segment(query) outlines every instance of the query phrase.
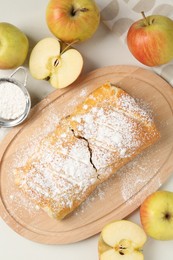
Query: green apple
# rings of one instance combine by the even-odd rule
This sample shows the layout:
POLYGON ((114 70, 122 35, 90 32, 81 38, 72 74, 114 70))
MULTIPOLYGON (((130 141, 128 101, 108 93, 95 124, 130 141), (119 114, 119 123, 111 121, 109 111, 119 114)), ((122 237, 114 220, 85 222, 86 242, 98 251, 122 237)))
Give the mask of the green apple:
POLYGON ((38 42, 32 51, 30 56, 29 65, 30 72, 33 77, 37 79, 44 79, 49 80, 51 85, 55 88, 65 88, 76 80, 80 74, 82 70, 83 64, 83 59, 81 55, 77 50, 73 49, 69 49, 69 46, 68 46, 62 50, 60 42, 57 39, 49 37, 51 38, 45 38, 38 42))
POLYGON ((133 23, 128 32, 127 38, 127 42, 129 49, 136 59, 137 59, 142 63, 148 66, 156 66, 164 64, 170 62, 173 58, 173 20, 172 20, 165 16, 158 15, 154 15, 146 17, 143 12, 144 18, 133 23))
POLYGON ((173 238, 173 192, 165 191, 158 191, 154 193, 153 193, 145 199, 140 208, 140 216, 142 225, 146 233, 151 237, 158 240, 172 240, 173 238))
POLYGON ((27 38, 25 34, 15 26, 11 24, 3 22, 1 22, 0 25, 0 69, 11 69, 19 66, 23 64, 26 58, 28 53, 29 43, 27 38))
POLYGON ((130 221, 125 220, 121 220, 119 221, 115 221, 106 225, 103 229, 100 236, 98 245, 99 259, 102 260, 143 260, 144 258, 143 254, 141 250, 147 239, 146 235, 142 228, 134 223, 130 221))
POLYGON ((83 41, 89 38, 94 34, 98 27, 100 19, 100 15, 99 10, 94 0, 50 0, 47 7, 46 14, 46 18, 47 24, 51 32, 59 39, 67 43, 83 41))

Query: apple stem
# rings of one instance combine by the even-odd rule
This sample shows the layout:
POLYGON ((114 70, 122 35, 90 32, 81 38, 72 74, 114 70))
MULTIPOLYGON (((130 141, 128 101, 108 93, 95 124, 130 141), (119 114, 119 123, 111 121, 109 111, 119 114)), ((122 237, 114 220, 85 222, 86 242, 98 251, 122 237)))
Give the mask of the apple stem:
POLYGON ((71 14, 73 15, 71 16, 75 16, 77 12, 86 12, 90 10, 86 8, 82 8, 76 9, 72 8, 71 14))
POLYGON ((150 25, 149 21, 148 21, 146 16, 145 15, 144 11, 141 12, 141 13, 147 24, 148 25, 150 25))
POLYGON ((74 44, 78 42, 80 40, 76 40, 68 44, 67 45, 62 51, 60 54, 61 55, 74 44))

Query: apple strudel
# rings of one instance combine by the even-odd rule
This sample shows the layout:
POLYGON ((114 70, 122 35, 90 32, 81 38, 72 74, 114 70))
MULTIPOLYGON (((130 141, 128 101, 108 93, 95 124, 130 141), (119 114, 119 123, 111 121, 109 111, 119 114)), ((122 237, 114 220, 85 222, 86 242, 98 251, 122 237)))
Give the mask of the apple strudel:
POLYGON ((106 180, 111 176, 120 168, 140 153, 146 148, 153 144, 160 138, 160 134, 155 125, 153 120, 144 109, 140 108, 134 98, 121 89, 114 86, 108 83, 106 83, 94 91, 78 106, 75 109, 70 116, 63 118, 55 130, 43 139, 34 154, 27 162, 25 166, 15 169, 15 181, 18 186, 35 204, 40 206, 44 210, 51 216, 57 219, 62 219, 80 205, 91 193, 99 184, 106 180))

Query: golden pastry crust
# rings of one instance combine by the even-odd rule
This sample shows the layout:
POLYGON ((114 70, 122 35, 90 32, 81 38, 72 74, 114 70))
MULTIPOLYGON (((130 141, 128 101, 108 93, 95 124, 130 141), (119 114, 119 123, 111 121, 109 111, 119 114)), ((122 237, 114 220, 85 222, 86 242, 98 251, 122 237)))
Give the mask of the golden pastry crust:
POLYGON ((25 193, 33 201, 43 209, 51 216, 57 219, 62 219, 80 205, 100 183, 106 180, 116 172, 120 168, 140 153, 146 148, 153 144, 160 138, 160 134, 156 128, 152 118, 145 111, 139 107, 133 98, 121 89, 107 83, 102 86, 91 93, 73 112, 68 118, 62 119, 61 123, 57 126, 56 130, 43 139, 33 156, 28 161, 25 166, 15 170, 15 182, 25 193))

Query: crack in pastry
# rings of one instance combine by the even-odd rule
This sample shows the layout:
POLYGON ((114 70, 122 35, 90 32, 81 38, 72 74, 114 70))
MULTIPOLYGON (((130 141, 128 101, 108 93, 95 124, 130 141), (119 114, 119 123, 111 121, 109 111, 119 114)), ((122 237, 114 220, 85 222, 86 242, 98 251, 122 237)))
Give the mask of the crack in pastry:
POLYGON ((43 139, 35 150, 32 156, 23 167, 16 168, 14 172, 15 176, 15 181, 18 186, 33 202, 44 210, 51 216, 57 219, 62 219, 77 208, 95 189, 97 185, 108 179, 111 176, 119 169, 148 147, 156 142, 160 138, 160 134, 157 129, 153 120, 147 112, 139 107, 133 98, 121 89, 107 83, 94 91, 79 105, 74 110, 71 114, 61 120, 56 129, 43 139))
POLYGON ((86 141, 87 142, 88 148, 90 155, 90 163, 91 163, 93 167, 96 171, 97 173, 97 169, 92 160, 92 149, 91 149, 89 141, 84 137, 79 135, 76 135, 74 130, 72 128, 71 130, 76 138, 78 138, 86 141))
POLYGON ((61 127, 57 128, 54 133, 43 139, 36 153, 27 163, 24 167, 16 169, 15 174, 15 182, 25 193, 28 196, 40 207, 46 211, 51 216, 57 218, 63 218, 67 212, 70 213, 76 205, 76 208, 82 199, 83 200, 86 193, 90 194, 97 177, 96 171, 90 161, 90 154, 87 142, 83 139, 76 138, 72 132, 62 124, 61 127), (58 135, 62 138, 57 138, 58 135))

